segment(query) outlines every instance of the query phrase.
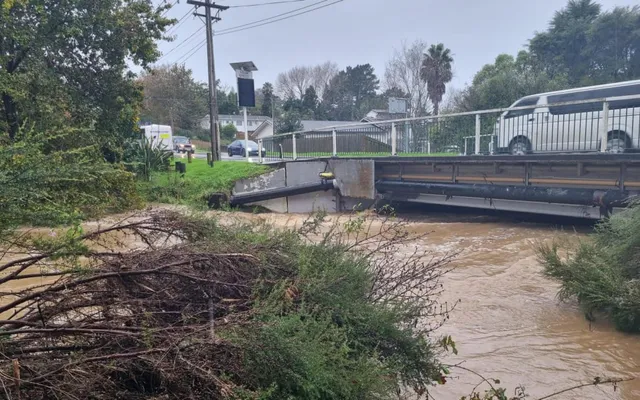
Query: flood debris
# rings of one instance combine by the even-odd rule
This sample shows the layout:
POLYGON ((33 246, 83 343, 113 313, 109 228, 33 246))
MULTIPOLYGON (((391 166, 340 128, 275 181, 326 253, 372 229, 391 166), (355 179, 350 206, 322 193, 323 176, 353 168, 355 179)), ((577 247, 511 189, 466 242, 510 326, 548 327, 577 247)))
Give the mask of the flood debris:
POLYGON ((332 391, 340 398, 355 398, 357 392, 391 394, 403 385, 421 391, 441 375, 437 354, 427 335, 447 314, 437 302, 441 279, 451 258, 433 259, 414 251, 401 261, 397 250, 411 240, 398 223, 389 223, 370 236, 362 234, 362 221, 350 224, 345 234, 329 228, 320 244, 309 244, 302 236, 316 230, 319 220, 312 220, 299 231, 276 231, 267 226, 220 227, 214 220, 198 220, 166 212, 121 221, 85 234, 80 228, 46 239, 22 239, 11 246, 28 254, 0 265, 2 295, 0 309, 0 396, 9 399, 170 399, 276 398, 297 394, 294 398, 320 398, 332 391), (12 283, 37 278, 39 283, 11 291, 12 283))

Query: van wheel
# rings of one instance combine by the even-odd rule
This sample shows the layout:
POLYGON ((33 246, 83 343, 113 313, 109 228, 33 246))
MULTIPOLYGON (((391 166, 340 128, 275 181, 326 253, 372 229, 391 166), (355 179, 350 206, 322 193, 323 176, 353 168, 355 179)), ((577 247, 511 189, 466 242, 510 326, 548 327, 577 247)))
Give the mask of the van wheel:
POLYGON ((523 137, 518 137, 520 138, 515 138, 512 142, 510 146, 510 154, 513 155, 525 155, 529 153, 530 147, 530 145, 529 140, 523 137))
POLYGON ((620 134, 624 137, 610 137, 607 142, 607 147, 606 151, 609 153, 618 154, 624 153, 628 146, 628 142, 625 134, 620 134))

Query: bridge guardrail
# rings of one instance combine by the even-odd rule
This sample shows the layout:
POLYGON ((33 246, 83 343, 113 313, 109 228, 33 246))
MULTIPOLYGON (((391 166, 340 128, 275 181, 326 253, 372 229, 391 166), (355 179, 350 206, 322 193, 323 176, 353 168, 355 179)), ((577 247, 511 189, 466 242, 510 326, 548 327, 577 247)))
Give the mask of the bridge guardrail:
POLYGON ((487 110, 413 118, 367 122, 277 135, 259 140, 267 152, 261 162, 331 157, 421 156, 511 153, 516 154, 562 152, 619 152, 640 150, 640 95, 633 95, 549 104, 487 110))

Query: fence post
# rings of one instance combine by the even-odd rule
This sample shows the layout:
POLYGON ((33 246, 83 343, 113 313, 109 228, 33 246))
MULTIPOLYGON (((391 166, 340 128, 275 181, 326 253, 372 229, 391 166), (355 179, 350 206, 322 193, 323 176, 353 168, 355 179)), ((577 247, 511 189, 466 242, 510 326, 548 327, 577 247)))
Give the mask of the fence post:
POLYGON ((392 155, 393 156, 397 155, 397 134, 396 127, 395 123, 392 123, 391 136, 391 143, 392 147, 391 151, 392 155))
POLYGON ((332 132, 332 147, 333 157, 337 157, 337 133, 334 129, 332 132))
POLYGON ((427 140, 427 154, 431 154, 431 144, 430 140, 427 140))
POLYGON ((464 139, 464 154, 465 156, 468 155, 467 149, 468 139, 466 136, 464 139))
POLYGON ((603 113, 601 129, 600 135, 601 141, 601 147, 600 152, 606 152, 607 148, 608 131, 609 111, 609 102, 605 101, 603 103, 603 108, 602 113, 603 113))
POLYGON ((480 147, 481 137, 481 123, 480 114, 476 114, 475 129, 475 155, 479 155, 481 151, 481 145, 480 147))
POLYGON ((262 139, 259 139, 258 142, 258 159, 260 164, 264 163, 263 162, 263 157, 262 153, 263 149, 263 143, 262 139))
POLYGON ((297 153, 296 138, 296 134, 292 134, 292 146, 293 156, 293 160, 296 160, 297 158, 297 153))

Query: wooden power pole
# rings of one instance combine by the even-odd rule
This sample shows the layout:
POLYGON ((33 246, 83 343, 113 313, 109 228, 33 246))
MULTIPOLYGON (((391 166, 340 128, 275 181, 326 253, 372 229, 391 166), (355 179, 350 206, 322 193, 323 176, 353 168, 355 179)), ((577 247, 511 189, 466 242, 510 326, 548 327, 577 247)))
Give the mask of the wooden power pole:
POLYGON ((193 0, 187 0, 188 4, 198 7, 205 7, 205 15, 195 13, 196 16, 205 17, 207 49, 208 69, 208 78, 210 118, 210 129, 211 143, 212 163, 220 160, 220 147, 218 131, 218 115, 217 92, 216 78, 212 23, 220 20, 219 16, 220 12, 228 9, 228 6, 217 5, 210 0, 199 1, 193 0), (212 16, 212 9, 216 9, 216 15, 212 16))

